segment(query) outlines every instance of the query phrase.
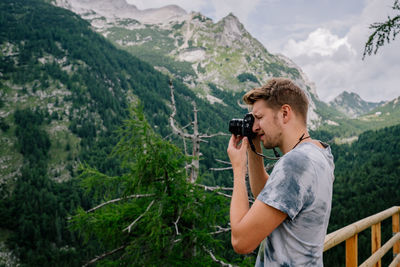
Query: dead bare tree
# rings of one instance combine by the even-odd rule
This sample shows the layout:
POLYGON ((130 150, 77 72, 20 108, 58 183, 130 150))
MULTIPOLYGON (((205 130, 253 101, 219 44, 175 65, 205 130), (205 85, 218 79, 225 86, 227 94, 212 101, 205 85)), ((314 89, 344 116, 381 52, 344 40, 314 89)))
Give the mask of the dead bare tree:
POLYGON ((179 128, 175 123, 175 117, 177 112, 175 99, 174 94, 174 89, 172 79, 170 79, 170 88, 171 96, 172 112, 169 118, 171 126, 173 133, 183 138, 185 147, 185 154, 186 152, 186 144, 185 140, 187 139, 191 140, 192 146, 192 159, 191 163, 186 167, 190 169, 190 175, 188 178, 191 184, 197 180, 199 172, 200 150, 200 142, 208 142, 204 139, 211 138, 217 136, 226 136, 229 134, 223 133, 218 133, 209 135, 207 134, 200 134, 199 131, 197 114, 199 110, 197 108, 196 102, 192 101, 194 119, 191 123, 194 132, 190 134, 186 132, 184 132, 183 128, 179 128))

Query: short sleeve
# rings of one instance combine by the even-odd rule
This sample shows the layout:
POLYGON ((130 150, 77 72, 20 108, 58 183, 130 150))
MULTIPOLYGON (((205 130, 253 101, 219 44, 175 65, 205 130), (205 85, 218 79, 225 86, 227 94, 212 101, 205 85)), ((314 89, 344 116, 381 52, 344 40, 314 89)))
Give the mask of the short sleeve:
POLYGON ((303 157, 303 154, 292 151, 279 160, 276 164, 266 184, 260 193, 257 199, 285 213, 293 220, 302 209, 313 201, 313 189, 312 182, 313 170, 310 161, 303 157))

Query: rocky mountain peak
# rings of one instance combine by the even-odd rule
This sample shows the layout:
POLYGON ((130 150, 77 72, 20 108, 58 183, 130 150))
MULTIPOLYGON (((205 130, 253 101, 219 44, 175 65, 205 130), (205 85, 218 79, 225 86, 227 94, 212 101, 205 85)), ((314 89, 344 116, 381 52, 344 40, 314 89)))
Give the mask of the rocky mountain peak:
POLYGON ((139 21, 144 24, 154 24, 167 23, 174 20, 179 21, 184 20, 187 13, 184 9, 176 5, 169 5, 159 8, 153 8, 140 10, 134 5, 127 3, 126 0, 112 0, 114 1, 106 0, 56 0, 56 5, 73 11, 76 13, 81 14, 84 18, 89 19, 100 17, 104 17, 109 21, 113 21, 116 19, 133 19, 139 21))
POLYGON ((354 118, 364 114, 368 112, 382 104, 383 103, 368 102, 363 100, 357 93, 344 91, 333 100, 329 102, 329 106, 330 105, 352 118, 354 118))
POLYGON ((228 15, 221 20, 221 22, 224 28, 223 33, 226 36, 231 38, 229 39, 237 39, 241 37, 246 31, 245 31, 243 26, 239 20, 233 13, 229 13, 228 15))
MULTIPOLYGON (((129 12, 121 11, 116 18, 116 12, 112 13, 113 7, 109 11, 109 17, 103 14, 96 4, 91 4, 90 10, 94 10, 92 15, 82 12, 76 12, 89 21, 95 29, 113 42, 156 67, 160 71, 171 74, 180 79, 200 96, 209 99, 217 98, 219 93, 215 88, 222 91, 241 92, 262 84, 272 77, 282 76, 290 78, 306 91, 310 100, 310 110, 309 114, 310 125, 314 128, 322 122, 316 111, 317 107, 313 100, 320 101, 316 93, 315 86, 306 76, 297 65, 283 56, 271 54, 257 39, 253 38, 234 14, 230 13, 216 23, 199 12, 188 13, 178 6, 167 6, 162 8, 141 10, 132 5, 126 8, 129 12), (137 22, 129 21, 133 19, 137 22)), ((56 0, 60 1, 67 1, 71 3, 86 3, 87 0, 56 0)), ((112 0, 93 0, 93 3, 104 2, 112 2, 112 0)))

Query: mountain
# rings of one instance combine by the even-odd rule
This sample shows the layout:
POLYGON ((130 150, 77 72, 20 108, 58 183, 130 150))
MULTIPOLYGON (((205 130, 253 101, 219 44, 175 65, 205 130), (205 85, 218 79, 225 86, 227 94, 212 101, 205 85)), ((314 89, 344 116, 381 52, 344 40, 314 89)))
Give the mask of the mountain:
POLYGON ((384 125, 384 127, 391 125, 397 124, 400 117, 400 97, 398 97, 390 101, 385 102, 382 104, 373 109, 369 112, 359 117, 361 121, 369 122, 373 122, 377 124, 378 125, 384 125))
POLYGON ((321 124, 322 118, 318 113, 316 102, 320 102, 313 83, 309 81, 300 68, 289 59, 281 55, 273 55, 257 40, 248 32, 236 16, 230 14, 215 23, 209 18, 197 12, 188 13, 176 6, 168 6, 157 9, 138 10, 135 6, 127 4, 124 0, 115 1, 99 0, 92 1, 70 0, 56 0, 56 5, 72 10, 91 23, 93 28, 119 47, 148 62, 157 69, 179 79, 196 93, 196 95, 212 103, 218 103, 227 104, 216 95, 216 91, 240 93, 265 83, 271 76, 284 76, 293 79, 309 96, 310 102, 309 123, 312 129, 321 124))
POLYGON ((361 115, 365 114, 378 107, 384 104, 386 102, 368 102, 363 100, 357 93, 344 91, 334 99, 328 103, 329 105, 335 108, 340 111, 344 114, 351 118, 355 118, 361 115))
MULTIPOLYGON (((39 0, 2 0, 0 6, 0 219, 0 266, 80 266, 92 255, 101 255, 105 251, 104 244, 95 241, 84 244, 80 236, 70 231, 69 217, 76 212, 77 207, 88 208, 97 205, 92 192, 85 194, 79 185, 80 179, 78 166, 82 163, 113 177, 118 177, 121 173, 118 159, 109 155, 119 138, 117 130, 128 116, 127 108, 133 103, 141 102, 144 107, 145 116, 157 133, 173 142, 181 143, 181 139, 169 137, 171 130, 168 124, 168 117, 171 111, 169 84, 170 77, 158 71, 151 65, 117 48, 106 39, 92 30, 93 26, 70 11, 53 6, 39 0)), ((332 218, 337 218, 334 227, 341 227, 345 218, 346 223, 354 221, 359 210, 364 211, 363 216, 372 211, 378 211, 389 203, 398 201, 398 176, 398 145, 399 127, 395 127, 361 135, 355 146, 332 146, 340 177, 335 183, 336 200, 341 202, 332 211, 332 218)), ((189 88, 177 79, 173 79, 177 109, 177 124, 185 125, 193 119, 191 101, 197 102, 200 132, 209 134, 226 130, 228 120, 246 112, 237 104, 243 92, 222 89, 214 83, 209 84, 209 92, 217 101, 211 101, 199 91, 189 88)), ((349 119, 329 105, 316 99, 311 81, 303 80, 309 87, 310 96, 323 121, 331 120, 331 131, 324 137, 320 131, 321 140, 330 140, 345 133, 356 134, 369 127, 382 127, 387 123, 395 124, 399 117, 399 98, 389 102, 356 119, 349 119)), ((227 137, 218 137, 201 146, 201 182, 211 185, 231 186, 232 178, 227 172, 211 173, 208 168, 215 167, 215 159, 226 159, 227 137)), ((233 252, 213 237, 208 240, 215 240, 227 258, 238 264, 233 252)), ((257 84, 251 75, 241 75, 244 85, 257 84)), ((171 6, 164 11, 174 21, 177 7, 171 6)), ((275 55, 290 68, 296 68, 293 62, 283 56, 275 55)), ((101 200, 112 198, 105 190, 98 195, 101 200)), ((210 214, 214 215, 217 205, 209 203, 210 214)), ((175 234, 176 215, 169 226, 175 234)), ((250 257, 244 256, 247 265, 254 265, 250 257)), ((224 235, 228 245, 230 236, 227 231, 224 235)), ((103 191, 103 186, 95 184, 96 189, 103 191)), ((202 204, 204 199, 198 196, 198 204, 202 204)), ((102 179, 106 183, 113 185, 108 179, 102 179)), ((187 201, 186 197, 182 194, 182 201, 187 201)), ((144 253, 153 253, 151 248, 144 253)), ((102 264, 112 265, 111 261, 102 264)))
MULTIPOLYGON (((67 216, 71 215, 78 206, 93 206, 92 200, 84 197, 82 191, 77 185, 79 173, 79 164, 86 164, 109 175, 118 175, 120 171, 118 158, 109 156, 118 140, 118 129, 129 115, 128 107, 140 101, 147 119, 158 134, 182 146, 181 139, 168 136, 172 133, 168 120, 171 113, 169 77, 156 70, 149 64, 116 47, 102 36, 92 30, 91 25, 72 12, 37 0, 5 0, 0 2, 0 215, 0 247, 3 252, 5 240, 22 262, 34 266, 57 266, 60 260, 67 266, 78 266, 84 254, 79 237, 68 230, 67 216)), ((178 80, 173 79, 177 109, 176 120, 177 125, 186 125, 193 120, 193 100, 198 105, 199 133, 209 134, 227 131, 228 122, 234 116, 241 116, 245 111, 236 104, 241 95, 216 90, 215 94, 227 104, 213 103, 197 97, 195 93, 178 80)), ((206 171, 215 164, 215 158, 223 160, 226 156, 227 137, 217 137, 201 146, 201 170, 205 173, 202 179, 210 184, 228 185, 233 181, 223 173, 214 175, 206 171)), ((4 263, 2 257, 8 253, 0 253, 0 266, 4 263)), ((96 244, 87 248, 96 251, 96 244)))

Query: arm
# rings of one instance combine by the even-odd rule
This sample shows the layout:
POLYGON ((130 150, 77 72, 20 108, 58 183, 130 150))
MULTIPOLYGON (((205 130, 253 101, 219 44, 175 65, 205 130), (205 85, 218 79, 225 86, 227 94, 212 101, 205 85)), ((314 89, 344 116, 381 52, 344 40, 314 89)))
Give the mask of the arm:
MULTIPOLYGON (((264 165, 263 158, 259 156, 252 151, 250 147, 248 149, 248 160, 249 178, 251 190, 254 197, 255 199, 264 187, 267 180, 269 176, 267 172, 265 170, 264 165)), ((255 146, 257 152, 260 153, 262 152, 260 143, 260 139, 258 135, 257 137, 253 139, 253 142, 255 146)))
POLYGON ((233 135, 229 143, 228 150, 229 157, 232 163, 234 178, 234 186, 231 203, 230 211, 231 233, 231 240, 233 248, 237 253, 244 254, 249 253, 255 249, 265 237, 269 235, 287 216, 286 214, 258 200, 257 199, 250 209, 249 207, 248 196, 245 181, 246 167, 247 159, 246 155, 248 144, 246 137, 243 141, 241 145, 239 145, 240 139, 233 135))

